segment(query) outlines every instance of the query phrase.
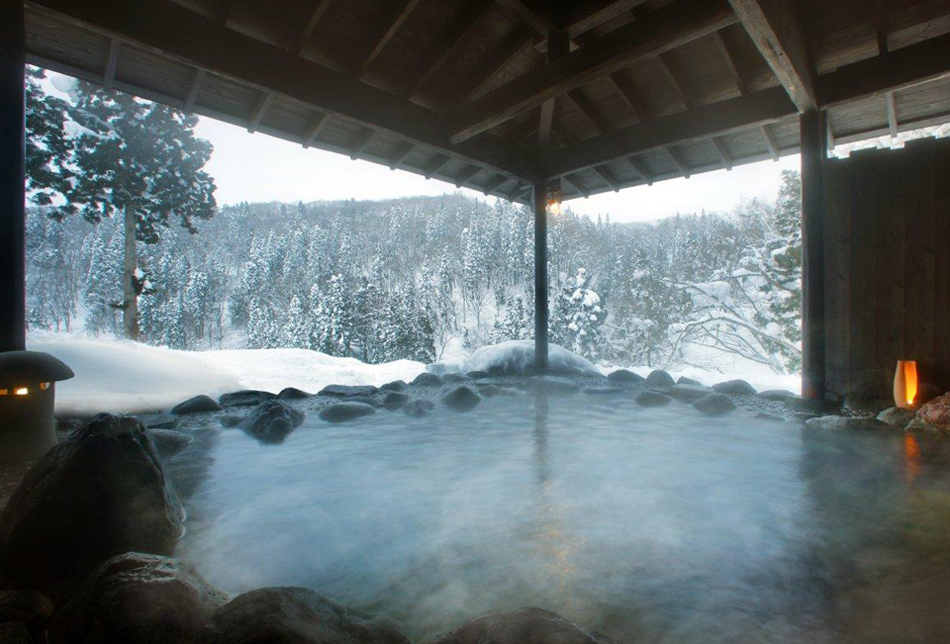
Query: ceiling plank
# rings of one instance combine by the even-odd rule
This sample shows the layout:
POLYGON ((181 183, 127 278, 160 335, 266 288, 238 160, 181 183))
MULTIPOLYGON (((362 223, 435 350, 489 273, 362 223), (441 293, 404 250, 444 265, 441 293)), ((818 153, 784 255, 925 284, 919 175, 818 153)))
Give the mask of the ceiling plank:
POLYGON ((454 180, 456 188, 461 188, 481 172, 481 167, 474 165, 470 165, 468 168, 464 169, 454 180))
POLYGON ((203 68, 198 68, 195 73, 187 94, 183 102, 185 112, 189 112, 194 109, 199 91, 206 75, 206 70, 203 68))
POLYGON ((481 189, 484 195, 488 196, 495 192, 495 190, 508 180, 506 176, 499 174, 497 174, 489 180, 481 189))
POLYGON ((773 160, 774 161, 778 161, 780 157, 780 151, 776 141, 770 131, 767 125, 759 125, 759 129, 766 143, 766 146, 773 160))
POLYGON ((303 46, 311 37, 316 27, 332 0, 318 0, 305 25, 303 30, 295 36, 288 48, 288 52, 295 55, 299 54, 303 46))
POLYGON ((666 149, 668 154, 684 177, 688 179, 691 177, 690 168, 685 160, 679 152, 673 147, 671 146, 666 149))
POLYGON ((815 109, 817 105, 814 68, 809 58, 807 44, 795 8, 795 3, 785 0, 729 0, 732 6, 755 45, 793 101, 801 112, 815 109))
POLYGON ((314 121, 303 141, 302 144, 305 149, 309 147, 318 137, 328 120, 329 115, 326 113, 321 113, 314 121))
POLYGON ((564 95, 582 114, 593 127, 598 135, 603 134, 613 129, 604 117, 587 97, 579 90, 572 90, 564 95))
POLYGON ((570 37, 574 38, 594 29, 603 24, 618 17, 645 2, 645 0, 599 0, 593 10, 587 9, 586 13, 569 18, 566 23, 564 29, 570 37))
POLYGON ((626 156, 627 161, 641 177, 643 181, 647 183, 647 185, 653 185, 653 176, 647 169, 644 163, 639 158, 634 155, 626 156))
POLYGON ((269 92, 265 92, 260 97, 248 121, 247 127, 247 131, 251 133, 255 132, 274 98, 273 94, 269 92))
POLYGON ((436 159, 426 170, 424 174, 425 179, 430 179, 435 175, 450 161, 450 156, 443 154, 439 154, 436 159))
POLYGON ((594 166, 593 168, 594 172, 602 178, 611 188, 615 192, 619 192, 620 188, 619 180, 604 166, 594 166))
POLYGON ((421 0, 403 0, 402 4, 393 16, 388 26, 364 60, 356 67, 355 78, 361 78, 367 70, 376 60, 421 0))
POLYGON ((566 174, 561 178, 572 186, 586 199, 590 197, 590 191, 579 177, 575 175, 566 174))
POLYGON ((727 171, 731 171, 733 166, 732 160, 725 148, 725 147, 721 140, 717 137, 713 136, 710 140, 723 165, 727 171))
POLYGON ((103 77, 103 88, 108 91, 112 90, 114 86, 116 73, 121 46, 121 42, 118 38, 114 37, 110 39, 109 50, 104 72, 103 77))
POLYGON ((606 77, 612 86, 623 100, 637 121, 643 121, 647 112, 632 83, 625 78, 620 72, 615 72, 606 77))
POLYGON ((180 62, 204 68, 260 91, 269 91, 354 122, 442 152, 493 168, 532 183, 540 178, 535 160, 494 136, 459 144, 451 143, 448 123, 436 113, 302 58, 288 58, 285 49, 273 46, 232 30, 216 28, 213 21, 169 0, 126 0, 118 4, 109 0, 38 0, 29 4, 32 12, 49 12, 58 19, 73 22, 86 29, 108 36, 121 36, 124 42, 132 42, 149 49, 157 50, 180 62))
POLYGON ((730 47, 724 38, 721 31, 717 31, 713 36, 718 49, 740 94, 744 94, 748 93, 748 87, 737 64, 735 56, 730 47))
POLYGON ((691 109, 697 106, 695 102, 679 78, 674 73, 668 61, 665 56, 661 55, 657 59, 660 66, 669 84, 673 89, 679 101, 684 109, 691 109))
POLYGON ((494 0, 497 4, 516 16, 538 33, 546 37, 550 30, 556 30, 558 27, 550 16, 544 15, 527 4, 522 0, 494 0))
POLYGON ((416 145, 405 141, 395 155, 390 159, 388 164, 391 170, 395 170, 403 163, 410 153, 414 150, 416 145))
POLYGON ((896 138, 898 134, 898 127, 899 127, 896 107, 895 94, 893 91, 886 94, 886 109, 890 135, 892 138, 896 138))
POLYGON ((456 101, 460 104, 466 103, 479 94, 489 85, 515 60, 521 56, 534 45, 536 36, 528 26, 521 26, 500 48, 493 58, 486 64, 479 67, 481 72, 476 71, 476 75, 465 94, 456 101))
POLYGON ((538 71, 524 75, 461 108, 455 119, 459 125, 450 139, 454 142, 462 142, 552 98, 559 96, 588 82, 639 61, 647 60, 736 22, 737 18, 725 0, 692 0, 688 3, 675 3, 654 12, 640 20, 619 29, 570 54, 538 71))
POLYGON ((355 139, 349 151, 349 155, 352 160, 358 159, 367 146, 376 134, 376 130, 369 128, 365 128, 355 139))

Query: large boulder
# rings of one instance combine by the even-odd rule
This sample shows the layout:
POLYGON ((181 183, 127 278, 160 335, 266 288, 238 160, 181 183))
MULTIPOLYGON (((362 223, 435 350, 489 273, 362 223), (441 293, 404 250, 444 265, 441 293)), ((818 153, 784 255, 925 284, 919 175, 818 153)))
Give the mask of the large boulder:
POLYGON ((291 387, 286 387, 279 392, 277 396, 277 400, 298 400, 310 398, 311 394, 297 388, 291 387))
POLYGON ((238 426, 248 434, 265 443, 280 443, 297 427, 303 422, 305 414, 278 400, 270 400, 258 405, 238 426))
POLYGON ((787 390, 765 390, 758 393, 758 397, 767 400, 778 402, 789 402, 800 397, 796 394, 787 390))
POLYGON ((805 423, 808 428, 814 429, 844 431, 862 431, 895 430, 894 426, 872 417, 827 415, 808 419, 805 423))
POLYGON ((167 429, 171 430, 176 428, 179 424, 179 420, 177 416, 166 413, 161 413, 157 414, 153 414, 140 417, 140 419, 147 429, 167 429))
POLYGON ((682 402, 688 402, 696 400, 708 395, 714 391, 702 385, 684 384, 676 384, 665 391, 666 394, 673 398, 682 402))
POLYGON ((101 414, 54 447, 30 469, 12 496, 0 519, 0 575, 23 588, 41 590, 58 582, 78 582, 101 562, 117 554, 134 551, 167 555, 171 553, 182 530, 183 511, 177 498, 169 485, 160 459, 142 424, 134 418, 101 414))
POLYGON ((202 644, 410 644, 401 626, 392 620, 377 617, 339 605, 306 588, 280 587, 257 589, 241 595, 217 610, 200 638, 202 644))
POLYGON ((356 396, 372 396, 379 392, 378 387, 370 385, 328 385, 318 392, 318 395, 341 398, 346 398, 356 396))
POLYGON ((220 404, 224 407, 245 407, 256 406, 268 401, 277 399, 277 395, 269 392, 256 390, 243 390, 237 392, 229 393, 222 395, 219 400, 220 404))
POLYGON ((218 402, 206 395, 199 395, 178 404, 170 410, 170 413, 181 415, 197 413, 221 411, 222 407, 218 402))
POLYGON ((435 406, 433 402, 429 400, 417 399, 418 400, 413 400, 403 406, 403 412, 410 417, 421 417, 426 416, 432 413, 435 406))
POLYGON ((711 387, 716 391, 723 394, 738 395, 755 395, 757 392, 754 387, 745 380, 737 379, 731 380, 715 384, 711 387))
POLYGON ((695 379, 690 378, 685 376, 681 376, 676 380, 676 384, 681 385, 690 385, 703 386, 703 383, 695 379))
POLYGON ((475 408, 481 401, 481 397, 470 388, 464 385, 460 385, 445 393, 441 398, 442 404, 456 411, 469 411, 475 408))
POLYGON ((619 642, 597 632, 588 630, 550 611, 538 608, 528 607, 493 611, 476 618, 456 629, 437 636, 426 643, 428 644, 619 644, 619 642))
POLYGON ((626 369, 617 369, 606 376, 611 383, 618 385, 628 385, 641 383, 645 380, 643 377, 636 373, 626 369))
POLYGON ((896 407, 889 407, 878 414, 876 419, 902 429, 906 428, 911 421, 915 419, 915 413, 913 410, 896 407))
POLYGON ((672 387, 675 383, 671 375, 667 372, 663 370, 654 370, 646 377, 645 382, 647 386, 655 388, 661 388, 672 387))
POLYGON ((656 407, 668 405, 673 400, 669 397, 658 392, 650 391, 643 391, 636 396, 635 401, 638 404, 645 407, 656 407))
POLYGON ((933 399, 921 407, 917 412, 917 418, 928 425, 944 431, 950 431, 950 392, 933 399))
POLYGON ((140 644, 190 644, 195 642, 201 629, 209 622, 215 610, 226 604, 229 596, 208 584, 192 566, 167 557, 130 552, 111 558, 91 573, 68 602, 57 611, 50 625, 51 640, 57 644, 108 644, 122 642, 140 644))
POLYGON ((193 437, 183 432, 170 429, 149 429, 148 434, 155 446, 161 456, 170 456, 176 453, 192 442, 193 437))
POLYGON ((406 382, 402 380, 397 380, 384 384, 379 388, 384 391, 401 392, 407 388, 408 386, 406 382))
POLYGON ((424 372, 419 374, 416 378, 414 378, 411 384, 420 387, 435 387, 442 386, 443 382, 441 377, 432 373, 424 372))
POLYGON ((444 383, 449 384, 456 384, 470 381, 472 379, 465 375, 457 373, 448 373, 442 376, 444 383))
POLYGON ((376 410, 375 406, 360 402, 340 402, 328 405, 322 409, 319 414, 319 418, 325 421, 333 423, 345 422, 373 414, 376 410))
POLYGON ((710 416, 717 416, 724 415, 736 409, 736 406, 728 396, 722 393, 714 392, 706 395, 694 401, 692 406, 703 414, 710 416))
POLYGON ((394 410, 399 408, 409 402, 409 398, 406 394, 396 391, 391 391, 383 397, 382 403, 383 407, 389 410, 394 410))

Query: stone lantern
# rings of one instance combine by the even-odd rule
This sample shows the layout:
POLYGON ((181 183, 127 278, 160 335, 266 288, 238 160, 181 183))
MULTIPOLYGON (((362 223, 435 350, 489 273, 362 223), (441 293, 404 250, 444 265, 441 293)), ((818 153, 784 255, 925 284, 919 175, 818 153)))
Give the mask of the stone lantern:
POLYGON ((0 462, 20 461, 40 457, 57 442, 54 415, 55 382, 72 378, 75 373, 60 360, 45 352, 27 351, 0 352, 0 462))

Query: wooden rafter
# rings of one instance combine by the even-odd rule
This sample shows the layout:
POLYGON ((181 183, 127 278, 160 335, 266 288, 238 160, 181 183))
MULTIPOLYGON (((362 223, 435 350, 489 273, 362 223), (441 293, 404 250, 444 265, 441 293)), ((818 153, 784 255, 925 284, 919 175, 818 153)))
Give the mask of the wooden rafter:
POLYGON ((415 145, 405 141, 393 157, 389 160, 388 164, 391 170, 394 170, 402 164, 411 152, 415 149, 415 145))
POLYGON ((450 160, 449 155, 439 154, 436 158, 426 169, 423 176, 428 180, 435 176, 450 160))
POLYGON ((538 33, 546 37, 549 31, 559 27, 551 17, 540 12, 522 0, 494 0, 497 4, 516 16, 538 33))
POLYGON ((580 178, 575 175, 567 174, 562 177, 562 179, 572 186, 585 198, 589 198, 590 194, 590 191, 580 178))
POLYGON ((780 151, 776 141, 770 131, 768 125, 764 124, 759 126, 759 130, 766 143, 766 146, 773 161, 778 161, 780 157, 780 151))
POLYGON ((726 65, 732 78, 734 83, 740 94, 744 94, 748 93, 748 87, 739 67, 734 54, 723 36, 721 31, 717 31, 713 35, 714 40, 722 58, 726 65))
POLYGON ((198 68, 195 72, 192 82, 186 95, 183 102, 184 110, 187 111, 191 111, 194 109, 199 91, 206 74, 206 70, 202 68, 198 68))
MULTIPOLYGON (((540 104, 540 113, 538 129, 538 144, 543 149, 549 145, 552 130, 554 113, 556 105, 556 97, 552 97, 540 104)), ((547 40, 548 46, 546 55, 548 66, 569 54, 570 41, 565 32, 553 28, 549 31, 547 40)))
POLYGON ((885 95, 887 116, 890 135, 892 138, 896 138, 898 134, 898 121, 895 97, 895 92, 890 92, 885 95))
POLYGON ((265 92, 259 98, 251 115, 248 121, 247 130, 250 134, 256 131, 267 110, 272 102, 274 97, 273 93, 265 92))
POLYGON ((671 146, 666 148, 668 154, 685 178, 689 179, 691 175, 690 167, 682 156, 674 147, 671 146))
POLYGON ((215 22, 220 25, 225 25, 229 17, 234 4, 235 4, 236 0, 219 0, 218 6, 215 15, 215 22))
POLYGON ((109 50, 103 76, 103 88, 108 91, 113 89, 121 46, 121 42, 118 38, 114 37, 110 39, 109 50))
POLYGON ((619 72, 614 72, 606 77, 611 85, 622 99, 632 113, 636 121, 643 121, 647 111, 632 84, 619 72))
POLYGON ((459 124, 451 138, 454 143, 464 141, 550 99, 581 86, 594 79, 611 73, 627 65, 652 58, 736 22, 736 16, 724 0, 692 0, 688 3, 675 3, 652 13, 645 18, 615 31, 539 70, 516 79, 462 108, 455 118, 459 124))
POLYGON ((362 77, 370 66, 376 61, 378 57, 396 34, 400 28, 421 0, 402 0, 402 1, 380 38, 375 43, 369 53, 358 66, 354 75, 358 78, 362 77))
POLYGON ((329 115, 326 113, 320 113, 311 125, 303 139, 302 144, 305 149, 309 147, 316 140, 329 119, 329 115))
POLYGON ((572 39, 596 28, 601 25, 614 19, 642 4, 646 0, 598 0, 592 9, 582 6, 581 10, 586 12, 569 18, 565 24, 564 29, 572 39))
POLYGON ((564 95, 587 120, 593 127, 597 134, 603 134, 613 129, 612 127, 589 99, 579 90, 572 90, 564 95))
POLYGON ((488 196, 495 192, 501 185, 508 181, 508 177, 496 173, 481 189, 484 195, 488 196))
POLYGON ((649 185, 653 185, 653 176, 647 169, 644 163, 639 158, 634 155, 631 155, 625 158, 632 168, 639 174, 643 181, 649 185))
POLYGON ((355 160, 361 156, 367 146, 378 132, 376 130, 369 128, 365 128, 355 139, 352 144, 349 151, 349 155, 352 160, 355 160))
POLYGON ((596 174, 600 176, 611 188, 615 192, 619 192, 621 186, 618 180, 605 165, 600 165, 592 168, 596 174))
POLYGON ((296 34, 288 48, 288 52, 295 55, 299 53, 304 45, 311 37, 324 13, 329 6, 332 0, 317 0, 309 17, 300 33, 296 34))
POLYGON ((731 171, 733 163, 731 158, 726 150, 724 145, 718 137, 712 136, 710 140, 723 165, 727 171, 731 171))
POLYGON ((481 171, 481 167, 474 165, 470 165, 462 171, 453 181, 457 189, 460 188, 476 177, 481 171))
POLYGON ((696 104, 680 79, 674 72, 665 56, 660 55, 657 59, 659 65, 664 74, 667 79, 668 83, 673 89, 683 109, 691 109, 697 106, 696 104))
POLYGON ((794 4, 788 0, 729 0, 751 39, 795 104, 801 112, 816 109, 818 104, 815 88, 815 71, 808 54, 808 49, 794 4))
POLYGON ((525 51, 531 48, 535 41, 535 34, 529 27, 524 26, 518 30, 502 45, 489 62, 482 67, 482 71, 470 80, 471 85, 464 95, 458 99, 458 103, 466 103, 479 94, 488 86, 515 60, 523 55, 525 51))

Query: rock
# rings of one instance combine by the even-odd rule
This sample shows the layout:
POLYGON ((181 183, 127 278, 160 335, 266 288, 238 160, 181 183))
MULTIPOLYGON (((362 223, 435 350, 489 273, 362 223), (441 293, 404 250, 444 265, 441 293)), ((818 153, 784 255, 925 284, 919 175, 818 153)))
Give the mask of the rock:
POLYGON ((142 424, 134 418, 101 414, 53 448, 31 468, 13 494, 0 519, 0 575, 23 588, 41 590, 57 582, 79 581, 101 562, 115 555, 131 551, 170 554, 182 530, 183 510, 168 483, 159 457, 142 424))
POLYGON ((950 431, 950 392, 933 399, 921 407, 917 412, 916 417, 923 422, 940 430, 945 431, 950 431))
POLYGON ((327 422, 336 423, 354 420, 358 418, 373 414, 377 409, 373 406, 365 403, 357 402, 341 402, 328 405, 322 409, 319 414, 319 418, 327 422))
POLYGON ((405 414, 412 417, 421 417, 431 414, 435 406, 430 400, 414 400, 404 405, 402 409, 405 414))
POLYGON ((88 577, 69 601, 57 611, 50 625, 51 640, 59 644, 106 644, 116 642, 143 644, 182 644, 194 642, 202 628, 209 622, 215 610, 226 604, 228 596, 211 586, 189 565, 167 557, 130 552, 112 558, 105 562, 88 577))
POLYGON ((468 376, 460 374, 454 373, 449 373, 442 376, 443 382, 447 384, 456 384, 458 383, 467 382, 471 380, 468 376))
POLYGON ((409 398, 406 394, 394 391, 392 391, 384 396, 382 403, 384 408, 391 410, 397 409, 406 404, 409 400, 409 398))
POLYGON ((312 397, 312 394, 303 391, 293 387, 287 387, 280 391, 277 396, 277 400, 293 400, 306 399, 312 397))
POLYGON ((474 380, 491 377, 487 371, 479 370, 470 371, 466 374, 470 379, 474 380))
POLYGON ((460 385, 445 393, 441 398, 442 404, 456 411, 470 411, 481 402, 481 397, 466 385, 460 385))
POLYGON ((200 641, 204 644, 410 644, 408 639, 400 626, 392 620, 376 617, 337 604, 306 588, 283 587, 257 589, 240 595, 215 612, 200 641))
POLYGON ((681 376, 676 380, 676 384, 682 385, 686 385, 705 386, 697 380, 683 376, 681 376))
POLYGON ((155 446, 161 456, 169 456, 174 454, 181 450, 193 440, 192 436, 179 431, 164 429, 149 429, 147 432, 155 446))
POLYGON ((696 400, 712 393, 712 389, 703 385, 683 384, 676 384, 664 391, 670 397, 683 402, 687 402, 696 400))
POLYGON ((523 608, 496 610, 473 619, 457 629, 437 636, 425 644, 619 644, 619 642, 594 631, 590 631, 551 612, 543 609, 527 607, 523 608))
POLYGON ((376 387, 371 385, 359 385, 355 386, 345 385, 328 385, 321 390, 317 395, 344 398, 355 396, 373 396, 380 390, 376 387))
POLYGON ((228 414, 220 417, 220 424, 225 427, 235 427, 239 425, 242 421, 243 417, 233 414, 228 414))
POLYGON ((178 426, 179 422, 178 418, 174 415, 168 414, 155 414, 142 417, 140 419, 144 426, 149 429, 174 429, 178 426))
POLYGON ((942 430, 934 426, 930 425, 915 417, 905 428, 906 432, 935 435, 945 437, 950 435, 947 431, 942 430))
POLYGON ((786 402, 792 409, 819 415, 832 415, 841 408, 840 406, 829 400, 817 398, 799 397, 787 399, 786 402))
POLYGON ((170 410, 170 413, 180 415, 207 412, 221 411, 222 407, 218 402, 206 395, 199 395, 178 404, 170 410))
POLYGON ((582 393, 590 395, 611 395, 625 393, 627 390, 621 387, 598 387, 585 387, 581 389, 582 393))
POLYGON ((0 592, 0 623, 11 622, 21 622, 29 628, 34 630, 44 627, 53 613, 54 606, 51 600, 40 592, 25 590, 8 590, 0 592))
POLYGON ((7 644, 33 644, 34 640, 31 636, 30 631, 27 625, 21 622, 10 622, 6 623, 0 623, 0 642, 7 644))
POLYGON ((652 391, 642 391, 635 398, 635 402, 640 405, 646 407, 657 407, 666 405, 670 403, 672 399, 669 397, 660 393, 652 391))
POLYGON ((723 394, 738 395, 756 395, 757 391, 746 380, 736 379, 714 384, 711 389, 723 394))
POLYGON ((882 411, 893 405, 893 398, 875 398, 854 394, 849 394, 845 396, 843 407, 848 410, 856 412, 860 414, 877 415, 882 411))
POLYGON ((487 384, 479 388, 479 394, 486 397, 494 397, 501 394, 505 393, 507 391, 497 385, 493 384, 487 384))
POLYGON ((893 426, 872 417, 861 417, 830 415, 815 417, 806 420, 806 426, 812 429, 854 431, 894 430, 893 426))
POLYGON ((654 370, 649 374, 645 380, 645 384, 650 387, 659 388, 671 387, 675 384, 671 375, 667 372, 663 370, 654 370))
POLYGON ((782 421, 786 420, 783 417, 773 414, 765 412, 758 412, 755 414, 755 418, 772 421, 782 421))
POLYGON ((379 407, 380 403, 375 399, 371 397, 367 396, 352 396, 344 399, 346 403, 347 402, 361 403, 370 405, 374 407, 379 407))
POLYGON ((420 387, 435 387, 442 386, 443 382, 442 378, 437 375, 426 372, 422 372, 412 381, 412 385, 420 387))
POLYGON ((611 383, 623 385, 636 384, 644 382, 644 378, 638 374, 626 369, 618 369, 607 375, 607 378, 611 383))
POLYGON ((757 394, 759 398, 779 402, 787 402, 799 398, 799 396, 788 390, 765 390, 757 394))
POLYGON ((882 411, 877 415, 877 419, 881 421, 897 427, 903 430, 915 417, 915 411, 896 407, 891 407, 882 411))
POLYGON ((736 407, 732 400, 725 394, 714 392, 706 395, 694 401, 692 406, 703 414, 711 416, 717 416, 724 415, 736 409, 736 407))
POLYGON ((219 399, 220 404, 224 407, 245 407, 256 406, 267 401, 274 400, 278 397, 273 393, 256 390, 244 390, 222 395, 219 399))
POLYGON ((919 383, 917 393, 914 401, 916 405, 921 406, 944 393, 944 389, 932 383, 922 382, 924 383, 919 383))
POLYGON ((555 376, 532 376, 526 382, 526 387, 531 390, 536 391, 542 391, 550 393, 565 393, 577 391, 581 388, 576 382, 567 378, 555 376))
POLYGON ((390 391, 399 392, 404 390, 409 386, 402 380, 398 380, 396 381, 390 382, 383 385, 380 389, 386 391, 390 391))
POLYGON ((304 421, 305 414, 280 401, 272 400, 260 404, 245 418, 237 425, 248 434, 264 443, 280 443, 297 427, 304 421))

